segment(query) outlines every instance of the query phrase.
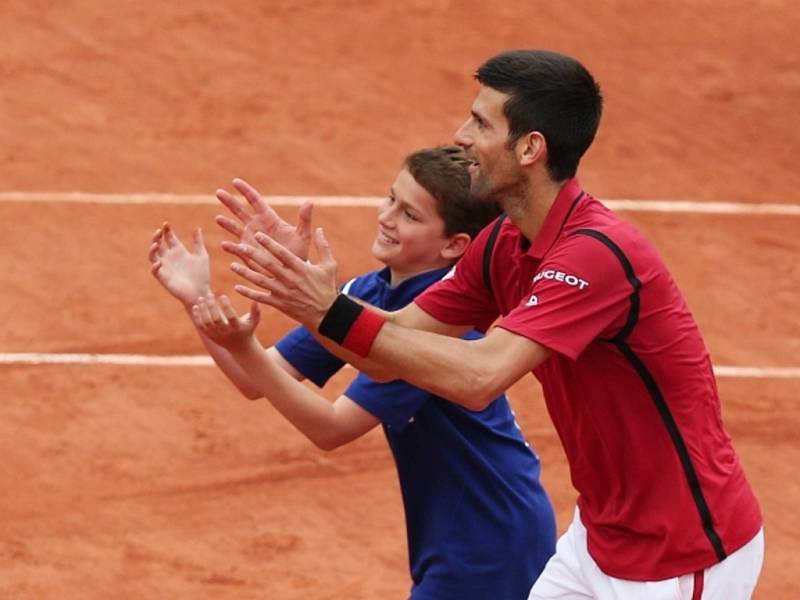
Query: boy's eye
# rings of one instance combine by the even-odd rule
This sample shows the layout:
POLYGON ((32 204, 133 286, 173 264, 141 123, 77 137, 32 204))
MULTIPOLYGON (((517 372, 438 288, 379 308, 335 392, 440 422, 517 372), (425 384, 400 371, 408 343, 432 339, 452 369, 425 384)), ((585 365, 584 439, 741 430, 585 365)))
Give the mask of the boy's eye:
POLYGON ((411 220, 415 221, 419 221, 419 218, 413 213, 407 210, 404 211, 405 216, 411 220))

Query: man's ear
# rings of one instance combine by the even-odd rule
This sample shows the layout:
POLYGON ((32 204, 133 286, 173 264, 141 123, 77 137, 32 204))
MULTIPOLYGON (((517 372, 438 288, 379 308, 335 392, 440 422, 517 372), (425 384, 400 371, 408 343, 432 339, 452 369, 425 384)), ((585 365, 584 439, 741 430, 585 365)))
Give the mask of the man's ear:
POLYGON ((527 166, 535 163, 546 157, 547 153, 547 145, 545 137, 539 131, 532 131, 519 138, 515 145, 515 151, 521 166, 527 166))
POLYGON ((463 255, 471 241, 471 237, 467 234, 462 232, 454 235, 450 238, 448 243, 441 251, 441 256, 450 262, 454 262, 463 255))

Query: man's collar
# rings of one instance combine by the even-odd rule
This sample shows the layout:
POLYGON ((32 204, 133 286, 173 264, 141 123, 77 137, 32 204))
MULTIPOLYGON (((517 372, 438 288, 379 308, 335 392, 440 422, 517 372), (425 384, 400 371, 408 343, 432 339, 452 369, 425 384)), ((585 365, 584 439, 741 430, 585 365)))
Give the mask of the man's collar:
POLYGON ((546 216, 543 224, 527 253, 540 260, 552 246, 561 232, 576 203, 584 194, 576 177, 566 182, 558 194, 546 216))

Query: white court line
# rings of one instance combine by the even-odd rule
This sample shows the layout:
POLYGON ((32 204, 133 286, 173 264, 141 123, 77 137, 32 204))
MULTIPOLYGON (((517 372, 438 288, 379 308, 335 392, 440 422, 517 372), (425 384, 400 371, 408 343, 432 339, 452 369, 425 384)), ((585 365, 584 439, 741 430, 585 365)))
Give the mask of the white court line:
MULTIPOLYGON (((35 353, 0 353, 0 364, 13 365, 33 365, 76 364, 85 365, 102 364, 136 366, 197 366, 206 367, 215 365, 210 357, 202 355, 172 355, 168 356, 154 355, 120 354, 35 353)), ((714 370, 717 377, 742 378, 789 379, 800 379, 800 367, 744 367, 721 365, 715 365, 714 370)))
MULTIPOLYGON (((112 194, 77 192, 33 192, 7 191, 0 193, 0 202, 40 203, 45 202, 97 204, 139 204, 220 205, 213 194, 183 194, 149 193, 112 194)), ((683 201, 679 200, 634 200, 619 199, 602 201, 611 209, 623 211, 679 213, 777 215, 800 216, 800 204, 683 201)), ((298 206, 309 199, 319 206, 340 207, 374 207, 383 201, 384 197, 368 196, 263 196, 271 206, 298 206)))
MULTIPOLYGON (((184 194, 150 193, 111 194, 76 192, 0 192, 0 202, 41 203, 51 202, 60 203, 103 204, 141 204, 215 205, 222 206, 213 194, 184 194)), ((262 196, 271 206, 298 206, 309 199, 319 206, 346 207, 377 207, 385 198, 372 196, 275 196, 262 196)))
POLYGON ((83 364, 81 365, 101 364, 143 366, 213 366, 214 362, 209 356, 199 355, 172 355, 168 356, 152 355, 122 354, 65 353, 1 353, 0 358, 0 364, 23 365, 83 364))

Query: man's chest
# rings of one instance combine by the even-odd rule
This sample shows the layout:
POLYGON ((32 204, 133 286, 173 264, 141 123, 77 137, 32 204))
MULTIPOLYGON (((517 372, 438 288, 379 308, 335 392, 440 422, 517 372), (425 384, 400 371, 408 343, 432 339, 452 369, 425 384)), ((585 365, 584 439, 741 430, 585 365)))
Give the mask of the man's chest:
POLYGON ((507 259, 500 256, 495 257, 496 262, 493 266, 494 273, 500 285, 495 286, 495 297, 500 313, 504 316, 521 304, 535 300, 531 300, 532 290, 534 280, 542 261, 528 254, 521 254, 507 259))

